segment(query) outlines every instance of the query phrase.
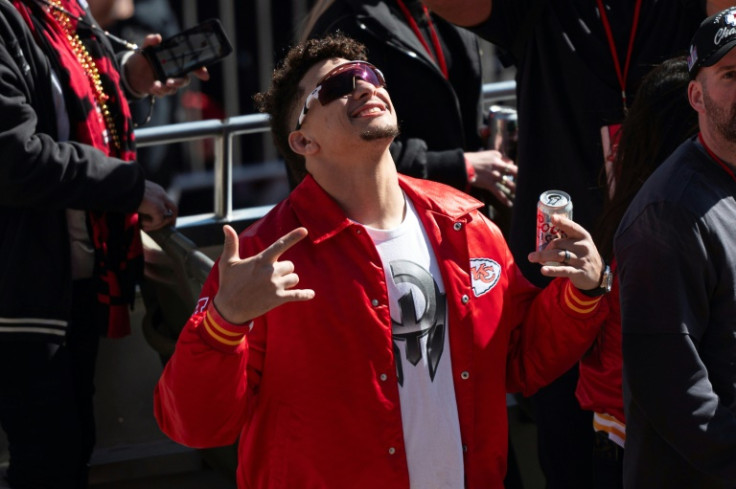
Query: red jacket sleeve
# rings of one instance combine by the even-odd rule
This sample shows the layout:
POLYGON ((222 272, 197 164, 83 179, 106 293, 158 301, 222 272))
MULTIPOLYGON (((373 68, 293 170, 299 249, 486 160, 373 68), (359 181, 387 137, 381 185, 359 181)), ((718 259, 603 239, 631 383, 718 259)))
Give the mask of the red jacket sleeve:
POLYGON ((218 268, 216 263, 202 290, 197 308, 180 334, 174 354, 167 364, 154 392, 154 413, 160 428, 170 438, 182 444, 197 448, 229 445, 235 442, 246 421, 249 402, 252 398, 260 377, 258 365, 263 349, 257 346, 256 320, 247 325, 232 325, 222 318, 211 302, 217 291, 219 279, 218 268))
POLYGON ((574 365, 592 344, 606 316, 606 303, 599 297, 593 298, 581 293, 567 278, 557 278, 540 291, 525 279, 518 268, 514 264, 515 275, 508 291, 512 306, 505 308, 512 317, 510 324, 517 325, 511 330, 507 363, 507 391, 520 392, 528 396, 557 378, 574 365))

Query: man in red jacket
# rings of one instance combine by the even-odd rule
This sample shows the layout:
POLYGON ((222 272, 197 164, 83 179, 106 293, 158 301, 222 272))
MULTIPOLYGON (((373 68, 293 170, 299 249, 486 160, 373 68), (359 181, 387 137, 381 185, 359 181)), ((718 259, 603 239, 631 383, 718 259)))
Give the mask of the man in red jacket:
POLYGON ((604 265, 587 232, 569 219, 554 219, 565 234, 528 258, 533 262, 558 262, 542 268, 542 274, 558 277, 544 291, 533 286, 521 275, 499 230, 479 212, 480 202, 445 185, 398 175, 388 147, 398 131, 397 120, 381 71, 365 62, 364 46, 343 36, 309 41, 292 49, 274 76, 271 89, 255 97, 262 111, 271 113, 274 138, 291 166, 305 176, 290 196, 239 237, 226 225, 224 251, 202 291, 198 307, 181 334, 175 354, 166 367, 155 393, 155 413, 162 430, 178 442, 195 447, 229 445, 239 438, 238 485, 242 488, 503 488, 507 445, 506 391, 530 393, 571 367, 593 341, 603 311, 594 292, 599 288, 604 265))

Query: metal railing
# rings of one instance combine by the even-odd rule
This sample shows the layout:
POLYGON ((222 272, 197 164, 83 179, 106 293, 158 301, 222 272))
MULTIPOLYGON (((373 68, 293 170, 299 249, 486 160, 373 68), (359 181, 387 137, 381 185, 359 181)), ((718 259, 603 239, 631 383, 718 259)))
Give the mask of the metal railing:
MULTIPOLYGON (((136 142, 139 147, 161 144, 168 144, 210 138, 214 140, 214 193, 213 212, 204 214, 180 217, 177 221, 177 229, 200 246, 214 245, 213 237, 219 240, 221 235, 219 228, 226 223, 232 224, 237 229, 241 229, 263 216, 274 206, 269 205, 233 210, 233 140, 236 136, 267 132, 269 128, 269 117, 264 114, 250 114, 219 120, 208 120, 189 122, 139 129, 135 131, 136 142)), ((486 105, 495 100, 510 100, 515 98, 515 89, 516 85, 514 81, 500 82, 485 84, 482 90, 483 100, 486 105)))

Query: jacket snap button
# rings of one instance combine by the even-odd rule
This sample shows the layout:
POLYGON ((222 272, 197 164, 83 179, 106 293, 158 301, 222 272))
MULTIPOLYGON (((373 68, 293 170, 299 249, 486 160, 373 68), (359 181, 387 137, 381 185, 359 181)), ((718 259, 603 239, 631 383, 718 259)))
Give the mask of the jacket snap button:
POLYGON ((461 299, 461 300, 463 304, 467 304, 469 301, 470 300, 468 295, 463 295, 461 299))
POLYGON ((379 305, 379 301, 377 299, 373 299, 371 302, 372 306, 377 307, 379 305))
POLYGON ((458 222, 456 222, 453 227, 455 229, 453 230, 460 231, 462 228, 462 223, 458 222))
POLYGON ((466 380, 470 377, 470 373, 467 371, 463 371, 461 374, 461 378, 464 380, 466 380))
POLYGON ((390 447, 388 450, 388 452, 391 456, 392 455, 396 453, 396 449, 394 447, 390 447))
POLYGON ((379 377, 381 381, 386 381, 388 377, 386 374, 381 374, 379 377))

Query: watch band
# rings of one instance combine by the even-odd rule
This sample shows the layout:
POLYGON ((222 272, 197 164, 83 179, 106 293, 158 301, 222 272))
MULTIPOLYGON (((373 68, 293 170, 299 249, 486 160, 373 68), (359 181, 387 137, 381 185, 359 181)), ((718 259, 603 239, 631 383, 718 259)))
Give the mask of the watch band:
POLYGON ((601 296, 610 292, 612 287, 613 276, 609 265, 605 265, 605 266, 601 274, 601 277, 598 285, 596 288, 588 290, 579 289, 581 293, 587 296, 592 297, 597 297, 601 296))

